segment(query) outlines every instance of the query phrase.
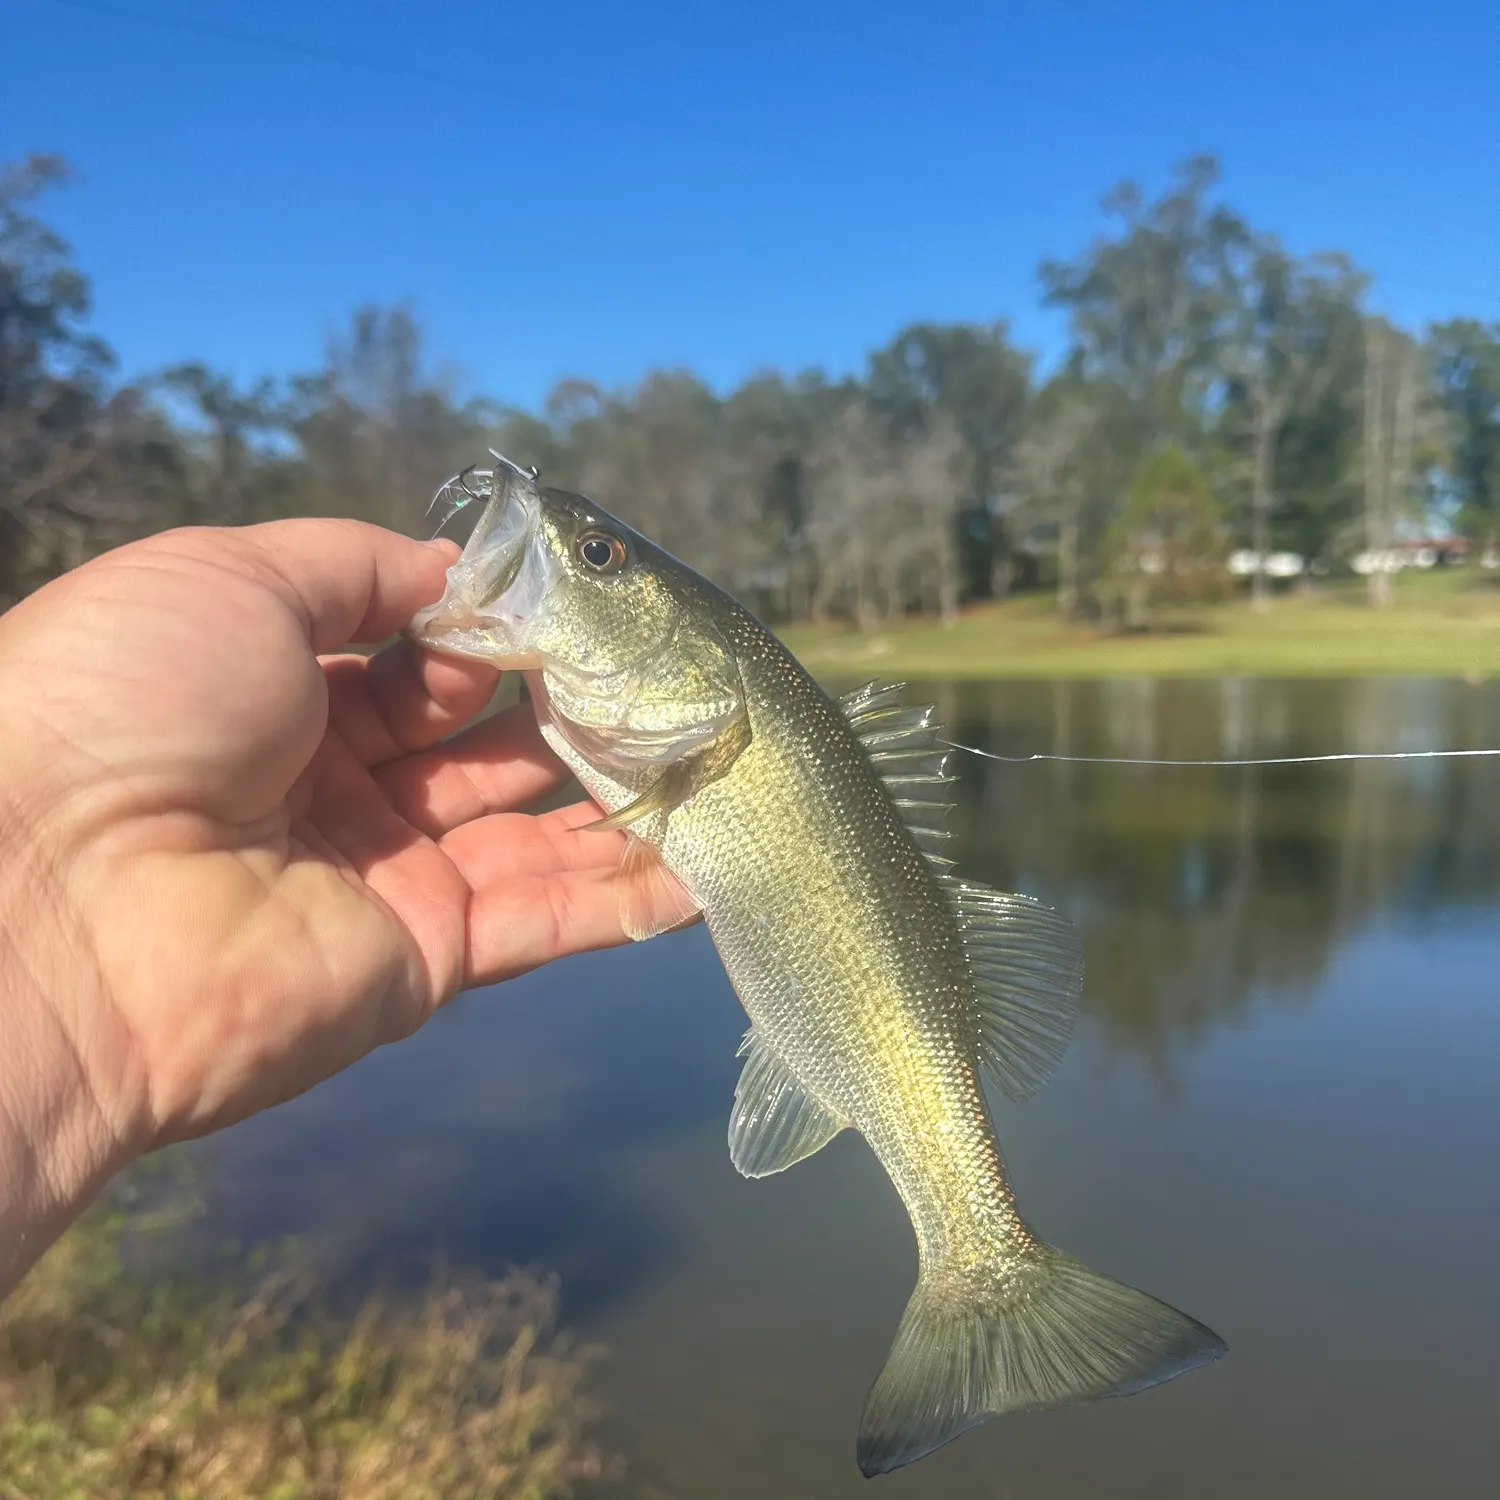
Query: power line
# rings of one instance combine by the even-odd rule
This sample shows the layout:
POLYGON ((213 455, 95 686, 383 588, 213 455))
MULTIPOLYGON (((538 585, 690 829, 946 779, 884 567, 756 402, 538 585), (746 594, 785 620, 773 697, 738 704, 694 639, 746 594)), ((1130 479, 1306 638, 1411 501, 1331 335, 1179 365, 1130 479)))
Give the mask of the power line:
MULTIPOLYGON (((353 67, 369 73, 469 94, 494 102, 498 85, 481 83, 440 70, 268 32, 142 9, 105 0, 40 0, 46 4, 288 56, 338 66, 353 67)), ((636 111, 607 108, 530 85, 508 74, 503 85, 505 94, 559 114, 633 128, 666 137, 729 150, 781 165, 813 163, 827 169, 870 170, 870 161, 855 154, 830 152, 825 146, 786 149, 742 136, 636 111)), ((1006 205, 1046 216, 1056 215, 1056 199, 1021 194, 1006 187, 1006 205)), ((879 168, 882 180, 929 187, 931 175, 897 170, 882 162, 879 168)))
MULTIPOLYGON (((903 49, 899 54, 879 41, 879 33, 866 28, 854 35, 840 33, 836 36, 827 24, 816 25, 810 16, 791 9, 775 0, 726 0, 731 7, 761 23, 775 22, 803 37, 820 36, 845 51, 861 51, 865 57, 912 72, 914 39, 903 38, 903 49)), ((1273 74, 1245 56, 1198 43, 1190 35, 1150 22, 1139 5, 1132 6, 1128 19, 1132 33, 1154 36, 1218 69, 1232 71, 1269 89, 1273 74)), ((1086 119, 1113 133, 1140 120, 1139 112, 1128 118, 1100 107, 1091 99, 1060 95, 1055 78, 1049 77, 1043 85, 1023 78, 1006 78, 1003 87, 1007 98, 1030 98, 1045 105, 1063 105, 1069 114, 1086 119)), ((1378 286, 1466 304, 1495 302, 1499 294, 1493 286, 1484 290, 1443 288, 1399 277, 1381 276, 1378 286)), ((1296 176, 1302 182, 1339 192, 1348 188, 1345 177, 1315 172, 1310 175, 1301 159, 1295 165, 1296 176)), ((1159 111, 1148 111, 1159 121, 1170 118, 1159 111)), ((1430 143, 1435 151, 1443 149, 1446 143, 1434 140, 1430 143)))
POLYGON ((305 60, 355 68, 371 73, 475 95, 494 103, 498 92, 558 112, 735 150, 785 160, 789 154, 750 140, 637 111, 608 108, 536 87, 523 76, 508 72, 502 83, 477 83, 472 77, 288 36, 191 17, 168 14, 102 0, 42 0, 54 6, 183 33, 305 60))
MULTIPOLYGON (((470 77, 330 45, 194 17, 166 14, 108 0, 42 0, 53 6, 316 62, 345 67, 495 101, 498 84, 478 83, 470 77)), ((746 154, 779 163, 814 161, 826 167, 870 169, 868 160, 815 148, 789 151, 739 135, 694 126, 645 112, 608 108, 536 87, 521 76, 507 73, 503 86, 505 94, 547 110, 746 154)), ((1460 306, 1493 302, 1497 292, 1437 287, 1397 276, 1380 276, 1375 287, 1453 301, 1460 306)), ((769 18, 809 32, 808 19, 763 0, 729 0, 760 23, 769 18)), ((1057 214, 1057 199, 1019 193, 1009 187, 1004 189, 1006 205, 1048 218, 1057 214)), ((1069 101, 1069 112, 1086 114, 1108 128, 1119 129, 1122 120, 1090 105, 1069 101)), ((1010 81, 1006 90, 1057 102, 1056 92, 1010 81)), ((885 179, 930 183, 930 177, 881 166, 885 179)), ((866 52, 909 67, 910 60, 868 46, 869 36, 861 36, 866 52)), ((1242 60, 1233 59, 1233 66, 1248 67, 1242 60)))
MULTIPOLYGON (((153 11, 108 0, 40 0, 54 6, 331 65, 353 67, 369 73, 468 94, 494 102, 498 85, 481 83, 448 72, 279 34, 153 11)), ((641 112, 608 108, 542 89, 507 75, 503 85, 505 95, 557 113, 645 131, 659 136, 717 147, 781 166, 815 164, 826 170, 872 171, 870 160, 857 154, 828 151, 826 144, 811 147, 800 141, 793 150, 736 135, 641 112)), ((1007 210, 1023 210, 1042 217, 1054 217, 1058 209, 1054 197, 1021 193, 1008 186, 1004 190, 1007 210)), ((930 188, 931 176, 879 163, 881 181, 930 188)))

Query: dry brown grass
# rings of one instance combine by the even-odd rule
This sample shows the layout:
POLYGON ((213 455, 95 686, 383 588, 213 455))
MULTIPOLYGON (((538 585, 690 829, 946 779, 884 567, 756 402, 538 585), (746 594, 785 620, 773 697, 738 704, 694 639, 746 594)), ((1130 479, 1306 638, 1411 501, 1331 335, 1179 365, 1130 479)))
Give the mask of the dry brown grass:
POLYGON ((290 1247, 275 1247, 220 1277, 149 1268, 137 1251, 179 1228, 197 1207, 178 1185, 163 1195, 160 1182, 129 1185, 91 1213, 48 1255, 0 1312, 0 1497, 8 1500, 444 1500, 553 1500, 606 1467, 588 1437, 593 1414, 584 1386, 596 1351, 574 1347, 555 1333, 556 1286, 521 1272, 497 1281, 458 1282, 440 1275, 419 1295, 368 1299, 352 1318, 339 1318, 320 1299, 311 1266, 290 1247))

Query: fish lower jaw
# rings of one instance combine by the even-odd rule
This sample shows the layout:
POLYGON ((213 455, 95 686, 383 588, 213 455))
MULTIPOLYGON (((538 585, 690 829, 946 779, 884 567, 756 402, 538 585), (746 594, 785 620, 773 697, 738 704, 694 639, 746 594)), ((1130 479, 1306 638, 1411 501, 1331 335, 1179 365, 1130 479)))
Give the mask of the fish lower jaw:
POLYGON ((454 586, 450 576, 450 583, 442 598, 414 614, 404 632, 407 637, 435 653, 465 659, 479 660, 503 669, 523 669, 534 662, 534 653, 517 650, 514 643, 524 638, 517 631, 526 622, 477 606, 469 589, 454 586))
POLYGON ((529 671, 540 669, 543 664, 540 656, 533 652, 509 651, 497 647, 492 637, 466 631, 446 631, 440 634, 429 634, 419 629, 408 631, 410 638, 421 647, 436 654, 459 659, 478 661, 504 671, 529 671))

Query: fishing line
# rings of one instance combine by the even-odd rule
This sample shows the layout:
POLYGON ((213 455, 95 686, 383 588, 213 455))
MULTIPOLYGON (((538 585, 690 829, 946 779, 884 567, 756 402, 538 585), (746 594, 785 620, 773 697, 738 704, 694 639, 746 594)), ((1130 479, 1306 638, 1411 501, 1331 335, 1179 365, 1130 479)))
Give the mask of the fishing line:
MULTIPOLYGON (((1231 759, 1164 759, 1078 756, 1041 752, 1013 757, 938 737, 937 744, 992 761, 1014 765, 1041 762, 1142 767, 1248 767, 1362 761, 1392 761, 1500 757, 1500 748, 1446 749, 1397 752, 1343 752, 1301 756, 1231 759)), ((427 507, 427 514, 440 507, 445 511, 433 536, 438 535, 455 514, 474 502, 491 498, 497 470, 470 465, 440 486, 427 507), (469 482, 471 474, 482 488, 472 488, 469 482)), ((539 474, 535 466, 521 466, 490 447, 489 452, 498 467, 534 484, 539 474)))
POLYGON ((1158 759, 1078 756, 1044 753, 1014 756, 1001 754, 939 738, 938 744, 990 760, 1011 764, 1039 762, 1152 767, 1244 767, 1322 763, 1348 761, 1386 761, 1471 758, 1500 756, 1500 748, 1446 749, 1397 752, 1348 752, 1303 756, 1235 759, 1158 759))

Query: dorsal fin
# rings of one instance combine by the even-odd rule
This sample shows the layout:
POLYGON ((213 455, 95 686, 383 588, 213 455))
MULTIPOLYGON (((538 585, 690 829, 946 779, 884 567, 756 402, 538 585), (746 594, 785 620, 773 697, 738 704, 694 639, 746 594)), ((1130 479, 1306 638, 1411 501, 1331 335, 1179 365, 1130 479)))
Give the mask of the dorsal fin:
POLYGON ((1011 1099, 1024 1100, 1036 1092, 1055 1070, 1068 1047, 1081 999, 1084 957, 1078 931, 1065 915, 1026 895, 1002 893, 976 882, 945 876, 940 881, 958 920, 976 998, 980 1062, 983 1073, 1011 1099))
POLYGON ((842 696, 838 702, 875 771, 879 775, 901 817, 930 862, 942 872, 952 868, 954 862, 939 852, 951 834, 942 825, 953 804, 945 789, 955 779, 944 770, 951 751, 938 745, 937 738, 942 726, 934 721, 935 704, 902 704, 903 685, 872 681, 842 696))
POLYGON ((840 706, 911 833, 938 873, 961 930, 975 993, 980 1062, 984 1075, 1012 1099, 1027 1099, 1055 1070, 1068 1045, 1082 994, 1082 950, 1076 929, 1065 916, 1027 896, 1002 893, 950 874, 954 863, 937 852, 950 835, 940 824, 953 805, 945 789, 954 779, 943 771, 949 751, 937 743, 942 727, 933 720, 935 704, 902 704, 903 685, 871 682, 842 696, 840 706))

